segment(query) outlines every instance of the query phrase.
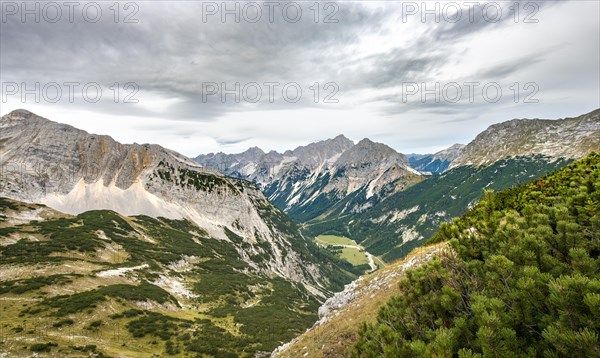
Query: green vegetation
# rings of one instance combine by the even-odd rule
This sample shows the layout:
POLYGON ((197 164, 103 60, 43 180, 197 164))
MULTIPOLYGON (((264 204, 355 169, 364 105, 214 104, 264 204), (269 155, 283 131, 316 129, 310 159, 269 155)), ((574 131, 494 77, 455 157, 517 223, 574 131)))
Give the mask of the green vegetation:
POLYGON ((488 190, 476 206, 460 218, 441 226, 430 242, 448 241, 452 249, 446 254, 407 274, 400 282, 401 295, 393 298, 380 310, 376 324, 363 324, 359 332, 360 337, 351 354, 362 357, 438 356, 479 357, 559 357, 563 356, 586 357, 600 357, 600 154, 592 154, 586 158, 536 181, 495 194, 488 190))
POLYGON ((352 240, 342 236, 328 235, 320 235, 315 238, 316 242, 323 245, 350 245, 354 246, 358 244, 352 240))
POLYGON ((85 329, 95 331, 104 324, 102 320, 95 320, 91 322, 85 327, 85 329))
POLYGON ((74 351, 78 352, 89 353, 86 355, 98 358, 103 358, 107 357, 102 352, 98 352, 97 350, 97 346, 95 345, 87 345, 83 346, 71 346, 71 347, 74 351))
POLYGON ((148 335, 152 335, 160 338, 164 340, 168 340, 174 335, 178 328, 177 323, 182 320, 177 319, 154 312, 150 312, 148 311, 141 317, 129 322, 127 325, 127 329, 131 332, 133 337, 138 338, 148 335))
POLYGON ((137 316, 144 314, 144 311, 136 309, 131 309, 129 310, 128 310, 118 314, 114 314, 109 317, 113 319, 125 318, 129 318, 137 316))
POLYGON ((157 177, 164 181, 172 182, 184 188, 191 188, 198 190, 210 192, 217 191, 228 190, 232 193, 237 193, 236 188, 228 181, 216 175, 203 173, 183 168, 176 170, 174 166, 166 162, 161 160, 157 166, 157 170, 154 174, 155 179, 157 177))
POLYGON ((30 236, 41 236, 48 239, 41 241, 32 241, 23 239, 14 244, 0 247, 0 264, 15 263, 24 264, 28 263, 51 262, 62 261, 86 255, 90 256, 105 246, 105 242, 98 237, 98 230, 102 231, 109 237, 126 239, 129 234, 135 231, 124 219, 114 212, 110 211, 89 211, 75 217, 65 218, 56 218, 52 220, 36 221, 26 224, 0 229, 0 235, 4 236, 13 233, 17 233, 25 237, 30 236))
POLYGON ((368 261, 367 257, 364 252, 358 249, 354 248, 343 248, 340 257, 355 266, 364 265, 368 265, 368 261))
POLYGON ((31 345, 30 350, 33 352, 50 352, 52 347, 56 347, 58 345, 54 343, 38 343, 36 344, 31 345))
POLYGON ((352 247, 344 247, 340 245, 355 246, 359 245, 355 242, 345 237, 332 235, 320 235, 315 238, 315 243, 326 246, 327 250, 341 259, 351 264, 354 268, 353 273, 358 271, 363 273, 371 269, 370 265, 368 263, 368 258, 364 251, 364 250, 352 247))
POLYGON ((567 160, 559 160, 553 163, 548 163, 546 158, 539 157, 512 158, 499 161, 487 167, 459 167, 439 175, 434 175, 425 180, 392 195, 363 213, 343 216, 334 219, 314 220, 303 226, 306 235, 313 236, 324 234, 346 236, 362 245, 367 251, 387 262, 391 262, 403 257, 415 248, 420 246, 436 232, 440 224, 464 214, 480 197, 483 189, 502 190, 530 181, 568 164, 567 160), (412 240, 403 240, 402 233, 413 228, 419 236, 412 240), (390 220, 393 212, 407 211, 406 217, 394 221, 390 220))
POLYGON ((74 277, 79 277, 82 275, 64 274, 56 274, 58 275, 42 276, 32 278, 0 282, 0 294, 10 293, 17 294, 22 294, 29 291, 37 290, 43 287, 53 285, 63 285, 67 283, 71 283, 74 277))
MULTIPOLYGON (((5 225, 0 234, 20 237, 19 241, 0 247, 0 268, 17 273, 14 280, 0 282, 0 295, 19 295, 23 300, 0 300, 0 334, 9 334, 1 348, 24 355, 30 354, 31 344, 40 344, 39 349, 63 356, 170 356, 252 357, 270 351, 300 334, 316 321, 319 302, 304 287, 275 276, 271 277, 257 272, 239 256, 238 249, 249 251, 251 243, 229 230, 224 231, 231 241, 212 239, 206 231, 189 221, 144 216, 124 217, 110 211, 98 210, 71 216, 50 217, 20 225, 5 225), (165 277, 183 284, 189 295, 176 297, 152 283, 165 282, 165 277), (99 274, 108 270, 139 267, 119 274, 99 274), (35 270, 37 277, 25 276, 19 267, 35 270), (58 344, 57 348, 42 346, 47 342, 58 344), (21 344, 22 339, 28 339, 28 346, 21 344), (85 345, 96 346, 93 350, 85 345)), ((255 246, 260 252, 250 257, 257 265, 271 258, 274 251, 271 245, 277 245, 282 255, 287 256, 291 247, 305 262, 319 263, 330 282, 328 289, 337 291, 363 271, 299 235, 296 225, 282 212, 260 197, 252 197, 262 217, 273 230, 273 235, 289 239, 289 247, 257 236, 255 246)), ((3 199, 0 211, 34 209, 40 206, 3 199)), ((251 190, 249 185, 236 189, 251 190)))
POLYGON ((19 209, 19 206, 16 201, 13 201, 6 198, 0 197, 0 207, 5 208, 3 209, 13 210, 15 211, 19 209))
POLYGON ((78 293, 73 295, 65 295, 52 297, 41 302, 40 306, 47 306, 57 309, 54 315, 58 316, 62 316, 79 312, 91 308, 95 308, 99 302, 106 301, 106 297, 121 298, 131 301, 144 301, 151 300, 162 304, 170 302, 178 306, 177 300, 166 291, 159 287, 148 283, 143 283, 138 286, 121 284, 101 287, 97 289, 78 293))
POLYGON ((242 323, 241 332, 249 337, 255 337, 252 343, 261 351, 271 351, 281 344, 287 342, 303 332, 307 328, 311 326, 318 318, 317 313, 319 303, 306 292, 303 288, 295 287, 281 278, 274 278, 271 283, 273 294, 266 296, 262 299, 261 304, 239 310, 235 313, 235 322, 242 323), (285 310, 292 310, 291 314, 285 310))
POLYGON ((64 326, 69 326, 74 324, 74 320, 69 318, 65 319, 63 319, 53 324, 53 327, 58 328, 60 328, 64 326))

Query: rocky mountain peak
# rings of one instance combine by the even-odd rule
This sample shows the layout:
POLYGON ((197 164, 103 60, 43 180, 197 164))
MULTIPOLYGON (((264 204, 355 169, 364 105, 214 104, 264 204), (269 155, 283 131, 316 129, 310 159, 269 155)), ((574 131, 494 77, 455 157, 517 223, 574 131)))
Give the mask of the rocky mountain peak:
POLYGON ((336 144, 347 148, 352 146, 355 144, 352 140, 348 138, 343 135, 339 135, 334 138, 329 140, 330 143, 334 143, 336 144))
POLYGON ((14 110, 5 116, 2 117, 3 120, 23 120, 37 117, 36 115, 29 111, 24 109, 16 109, 18 110, 14 110))
POLYGON ((357 143, 357 147, 367 148, 375 146, 380 143, 373 142, 373 141, 368 138, 364 138, 357 143))
POLYGON ((446 152, 459 150, 463 149, 466 145, 457 143, 455 144, 454 144, 448 148, 440 152, 446 152))
POLYGON ((354 142, 342 135, 338 135, 336 138, 315 142, 304 146, 300 146, 291 151, 285 151, 284 156, 295 157, 301 164, 312 166, 318 166, 334 157, 339 155, 353 146, 354 146, 354 142))
POLYGON ((374 142, 368 138, 364 138, 355 145, 343 153, 336 162, 337 165, 377 163, 384 163, 388 164, 393 163, 397 163, 408 164, 408 159, 404 155, 397 152, 393 149, 385 144, 374 142))
MULTIPOLYGON (((23 125, 37 123, 46 123, 51 122, 45 118, 38 116, 31 112, 27 110, 23 109, 17 109, 1 117, 0 122, 3 127, 17 125, 23 125)), ((75 128, 64 124, 56 123, 57 126, 63 126, 66 130, 66 128, 70 128, 76 130, 75 128)))
POLYGON ((340 134, 338 135, 332 139, 336 140, 349 140, 344 134, 340 134))
POLYGON ((244 159, 252 161, 256 161, 260 160, 261 157, 265 155, 265 153, 263 150, 256 146, 255 146, 248 149, 241 154, 244 159))
POLYGON ((482 166, 490 164, 505 158, 523 156, 542 155, 550 159, 567 158, 579 158, 600 147, 600 109, 575 118, 568 118, 555 120, 539 119, 516 119, 492 125, 480 134, 470 143, 464 149, 461 155, 452 162, 450 168, 466 165, 482 166))
POLYGON ((260 148, 256 146, 253 146, 246 150, 244 153, 248 154, 259 155, 265 154, 263 150, 260 148))

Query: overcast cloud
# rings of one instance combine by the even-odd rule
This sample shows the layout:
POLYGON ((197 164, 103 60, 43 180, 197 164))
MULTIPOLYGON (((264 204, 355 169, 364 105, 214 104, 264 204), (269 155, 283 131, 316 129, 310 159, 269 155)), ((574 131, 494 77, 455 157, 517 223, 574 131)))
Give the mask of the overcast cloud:
MULTIPOLYGON (((423 2, 377 1, 299 2, 291 3, 239 2, 239 24, 232 13, 223 17, 223 2, 151 1, 120 3, 118 15, 113 2, 80 2, 69 19, 69 8, 60 2, 39 6, 37 23, 34 14, 25 14, 21 2, 3 2, 0 35, 1 114, 23 107, 55 121, 68 123, 91 132, 110 135, 121 142, 155 142, 190 156, 214 151, 239 152, 253 146, 281 151, 314 141, 343 134, 356 141, 366 137, 383 142, 404 153, 436 151, 458 142, 466 143, 491 124, 515 118, 560 118, 582 114, 600 107, 600 2, 594 1, 482 2, 471 11, 463 2, 437 2, 439 12, 422 17, 420 10, 436 10, 436 2, 427 2, 427 9, 421 8, 423 2), (93 86, 83 99, 82 86, 91 83, 102 86, 102 95, 95 104, 87 102, 95 93, 93 86), (238 82, 240 86, 239 104, 233 94, 221 95, 222 84, 232 91, 238 82), (38 83, 41 96, 29 92, 23 99, 24 89, 33 89, 38 83), (70 100, 66 82, 77 82, 70 100), (52 84, 58 83, 63 95, 57 99, 52 84), (97 3, 103 14, 94 22, 97 3), (422 98, 424 89, 439 93, 438 100, 433 92, 422 98), (296 97, 296 86, 302 90, 302 97, 296 97), (258 7, 263 15, 255 22, 258 7), (57 21, 57 7, 63 14, 57 21), (459 19, 456 4, 462 7, 459 19)), ((34 3, 28 3, 28 9, 36 12, 34 3)), ((235 3, 228 3, 226 8, 235 10, 235 3)))

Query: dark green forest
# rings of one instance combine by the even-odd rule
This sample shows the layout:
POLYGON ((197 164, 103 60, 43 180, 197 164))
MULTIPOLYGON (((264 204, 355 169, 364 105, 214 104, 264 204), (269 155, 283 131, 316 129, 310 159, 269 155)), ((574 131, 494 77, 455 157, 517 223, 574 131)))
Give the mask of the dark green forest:
POLYGON ((375 324, 363 324, 359 331, 359 340, 351 350, 352 356, 367 357, 599 357, 600 305, 600 154, 593 153, 587 157, 535 181, 497 193, 487 190, 478 204, 461 217, 449 223, 444 223, 428 242, 449 241, 449 249, 422 267, 409 271, 399 284, 402 294, 393 298, 380 310, 375 324))

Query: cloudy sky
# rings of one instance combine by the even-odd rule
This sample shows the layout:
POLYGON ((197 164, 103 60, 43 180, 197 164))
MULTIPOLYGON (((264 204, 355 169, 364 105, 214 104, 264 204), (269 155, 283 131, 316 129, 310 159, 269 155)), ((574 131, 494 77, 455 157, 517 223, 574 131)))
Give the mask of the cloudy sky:
POLYGON ((27 3, 3 1, 0 34, 1 114, 23 107, 42 116, 100 134, 108 134, 125 143, 159 143, 189 156, 216 151, 240 152, 251 146, 280 151, 341 134, 357 141, 365 137, 387 144, 402 152, 434 152, 456 143, 467 143, 490 124, 516 118, 560 118, 580 115, 600 107, 600 1, 453 2, 361 1, 231 2, 167 1, 98 2, 77 2, 68 6, 63 2, 27 3))

